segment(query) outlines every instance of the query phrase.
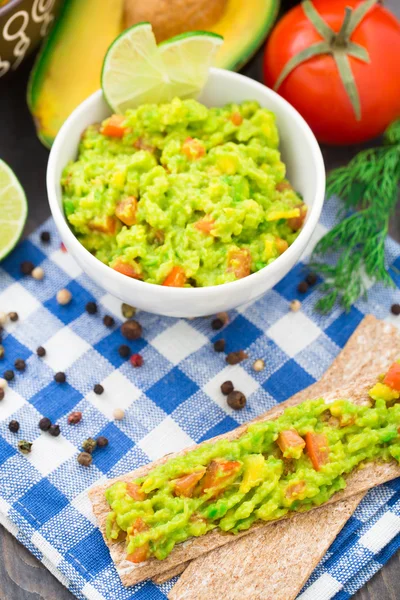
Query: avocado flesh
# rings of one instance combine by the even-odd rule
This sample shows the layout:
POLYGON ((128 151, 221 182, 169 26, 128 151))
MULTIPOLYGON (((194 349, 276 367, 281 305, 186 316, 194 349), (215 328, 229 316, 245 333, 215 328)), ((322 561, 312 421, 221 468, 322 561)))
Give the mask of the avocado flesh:
POLYGON ((45 145, 50 147, 61 125, 73 110, 86 98, 100 87, 100 75, 104 56, 109 46, 121 31, 123 4, 122 0, 65 0, 61 13, 49 36, 44 43, 31 74, 28 87, 28 104, 36 124, 38 136, 45 145))
MULTIPOLYGON (((44 43, 31 74, 28 89, 28 104, 36 125, 38 136, 47 147, 51 146, 58 131, 69 114, 86 98, 100 87, 100 77, 103 60, 107 49, 112 42, 122 31, 124 0, 64 0, 63 7, 55 25, 44 43)), ((223 17, 210 30, 223 35, 226 41, 216 55, 216 66, 225 69, 238 70, 254 53, 262 43, 273 24, 278 12, 280 0, 228 0, 223 17)))

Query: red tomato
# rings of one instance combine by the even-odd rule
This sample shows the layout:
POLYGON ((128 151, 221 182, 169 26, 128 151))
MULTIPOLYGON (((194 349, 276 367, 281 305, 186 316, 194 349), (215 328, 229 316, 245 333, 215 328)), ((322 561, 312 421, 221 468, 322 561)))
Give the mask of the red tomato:
POLYGON ((184 272, 182 268, 177 266, 172 268, 172 269, 164 281, 162 285, 170 287, 183 287, 186 282, 186 277, 184 272))
MULTIPOLYGON (((297 66, 284 80, 277 91, 299 111, 311 127, 319 141, 334 144, 345 144, 362 142, 381 134, 390 123, 400 116, 400 21, 381 5, 374 5, 350 36, 351 40, 368 50, 370 62, 366 63, 352 56, 348 58, 358 91, 361 108, 361 119, 357 121, 353 107, 346 92, 333 57, 328 54, 313 57, 297 66)), ((264 76, 266 85, 273 87, 287 62, 297 53, 322 40, 321 36, 304 13, 303 7, 299 5, 291 10, 282 18, 273 31, 266 46, 264 61, 264 76)), ((353 9, 362 4, 362 0, 314 0, 313 5, 323 19, 334 31, 338 32, 343 22, 346 5, 353 9)))
POLYGON ((147 497, 147 496, 142 490, 140 485, 135 483, 128 482, 127 485, 127 491, 128 495, 132 497, 135 501, 144 501, 147 497))
POLYGON ((208 217, 209 218, 206 217, 196 222, 194 226, 200 231, 204 232, 202 233, 210 234, 210 233, 214 226, 215 222, 212 218, 208 217))
MULTIPOLYGON (((127 560, 134 563, 140 563, 144 561, 148 558, 150 551, 149 542, 147 542, 139 547, 135 548, 133 552, 125 557, 127 560)), ((147 531, 149 528, 139 516, 135 521, 132 526, 132 532, 134 535, 141 532, 147 531)))
POLYGON ((393 389, 400 392, 400 363, 393 363, 390 368, 385 377, 383 383, 387 385, 393 389))
POLYGON ((137 200, 134 196, 130 196, 125 198, 118 203, 115 209, 115 214, 125 225, 130 226, 134 225, 136 222, 137 200))
POLYGON ((282 453, 291 448, 299 447, 304 448, 305 446, 305 442, 303 438, 294 430, 285 430, 280 432, 277 439, 277 443, 282 453))
POLYGON ((327 463, 329 459, 329 446, 328 441, 324 433, 318 434, 319 433, 308 432, 305 437, 306 445, 306 450, 315 470, 319 471, 323 465, 327 463))
POLYGON ((138 279, 142 278, 141 277, 139 270, 133 265, 126 263, 121 260, 117 258, 112 265, 112 268, 122 274, 132 278, 138 279))
POLYGON ((174 481, 174 492, 176 496, 192 497, 197 484, 203 476, 205 472, 205 467, 202 470, 185 475, 174 481))
POLYGON ((103 127, 102 126, 101 133, 106 136, 113 137, 122 138, 125 132, 125 129, 122 124, 126 118, 122 115, 114 114, 108 119, 103 127))
POLYGON ((240 279, 247 276, 251 274, 251 257, 250 253, 247 249, 237 250, 234 249, 229 251, 228 256, 228 263, 227 272, 234 272, 237 279, 240 279))

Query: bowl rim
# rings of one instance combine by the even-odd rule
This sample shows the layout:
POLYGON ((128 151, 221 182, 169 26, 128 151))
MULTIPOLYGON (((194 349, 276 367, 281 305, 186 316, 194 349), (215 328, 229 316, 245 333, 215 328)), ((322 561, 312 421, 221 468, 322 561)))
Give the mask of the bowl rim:
POLYGON ((101 89, 96 91, 79 105, 64 122, 57 135, 51 149, 47 167, 46 180, 49 205, 58 230, 67 247, 72 249, 72 254, 84 254, 86 264, 92 265, 99 275, 112 281, 116 287, 128 286, 133 294, 139 294, 144 291, 143 286, 147 286, 147 293, 155 292, 162 299, 166 301, 179 301, 209 297, 213 293, 234 293, 239 290, 254 286, 270 275, 278 274, 285 260, 289 263, 292 256, 296 264, 297 247, 305 246, 310 238, 319 220, 325 196, 325 168, 322 153, 318 143, 311 129, 304 119, 292 105, 272 90, 263 84, 244 75, 212 66, 210 73, 216 76, 235 80, 240 83, 245 80, 257 89, 261 88, 263 92, 274 97, 276 101, 282 103, 286 112, 292 113, 293 118, 297 121, 302 132, 309 142, 315 163, 316 177, 316 188, 314 202, 309 213, 309 216, 299 235, 289 248, 274 261, 262 269, 243 278, 238 280, 217 285, 194 288, 182 288, 165 286, 127 277, 103 263, 88 251, 79 241, 69 227, 62 208, 58 203, 56 190, 59 183, 55 179, 56 168, 64 141, 68 136, 70 128, 79 114, 83 112, 94 103, 98 103, 102 98, 105 102, 101 89))

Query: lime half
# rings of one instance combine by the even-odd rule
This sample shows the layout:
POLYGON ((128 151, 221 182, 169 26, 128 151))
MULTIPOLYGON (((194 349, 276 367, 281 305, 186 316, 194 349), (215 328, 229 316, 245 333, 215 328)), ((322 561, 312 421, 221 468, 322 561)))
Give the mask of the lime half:
POLYGON ((17 243, 22 233, 27 218, 28 208, 25 193, 19 181, 9 166, 0 159, 0 260, 7 256, 17 243))
POLYGON ((129 108, 134 108, 142 104, 168 102, 177 96, 181 98, 193 98, 199 94, 205 83, 216 53, 223 40, 222 35, 206 32, 188 32, 170 39, 157 46, 150 23, 139 23, 125 31, 115 40, 108 50, 103 63, 101 80, 103 92, 106 100, 114 112, 123 113, 129 108))

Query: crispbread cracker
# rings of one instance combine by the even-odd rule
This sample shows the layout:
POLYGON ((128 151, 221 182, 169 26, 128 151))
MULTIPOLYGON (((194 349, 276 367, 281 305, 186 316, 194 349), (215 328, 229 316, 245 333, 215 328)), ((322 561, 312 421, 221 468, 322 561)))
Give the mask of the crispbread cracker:
MULTIPOLYGON (((276 523, 270 528, 257 532, 251 538, 246 538, 233 542, 236 546, 224 546, 185 565, 186 571, 170 592, 170 600, 218 599, 225 597, 225 590, 229 589, 229 600, 242 600, 245 596, 255 600, 291 600, 295 598, 312 572, 364 497, 363 493, 331 506, 322 507, 315 511, 296 516, 292 519, 276 523)), ((337 357, 321 380, 295 396, 295 402, 302 401, 310 394, 317 396, 334 384, 341 384, 367 373, 374 375, 385 370, 400 355, 400 334, 395 328, 368 315, 352 335, 344 349, 337 357)), ((156 577, 159 583, 168 580, 168 572, 156 577)), ((178 575, 177 569, 171 576, 178 575)))
MULTIPOLYGON (((342 354, 346 355, 342 364, 344 377, 339 376, 340 369, 333 365, 324 381, 323 390, 335 388, 332 382, 353 381, 368 372, 368 380, 358 382, 357 388, 347 387, 323 395, 328 399, 334 399, 338 397, 348 397, 355 402, 363 401, 374 377, 388 366, 394 357, 395 349, 399 350, 399 339, 397 331, 389 325, 379 323, 372 317, 368 317, 353 336, 351 341, 342 354), (358 354, 358 360, 353 369, 348 368, 348 363, 352 360, 353 354, 358 354), (374 344, 374 337, 376 342, 374 352, 367 349, 370 343, 374 344), (383 337, 386 343, 380 343, 383 337), (372 359, 375 365, 370 367, 372 359)), ((257 531, 264 530, 272 524, 260 522, 256 524, 249 530, 239 533, 232 541, 232 535, 215 530, 199 538, 194 538, 176 546, 170 555, 163 562, 153 558, 143 564, 135 565, 125 560, 125 543, 112 543, 106 540, 113 560, 124 585, 130 585, 171 569, 188 560, 192 559, 221 546, 257 531)), ((382 465, 369 464, 365 468, 349 476, 347 488, 330 499, 330 503, 347 498, 366 490, 372 486, 400 475, 400 468, 395 463, 382 465)), ((95 488, 90 491, 93 508, 105 538, 105 521, 109 508, 103 492, 116 480, 128 481, 146 475, 155 465, 169 460, 169 456, 95 488)), ((312 390, 297 395, 286 403, 281 404, 261 418, 267 419, 276 418, 288 404, 295 404, 309 397, 317 397, 322 393, 313 386, 312 390)), ((248 425, 244 425, 220 437, 233 439, 241 435, 248 425)), ((188 449, 176 454, 184 454, 188 449)), ((193 569, 191 564, 188 570, 193 569)))

